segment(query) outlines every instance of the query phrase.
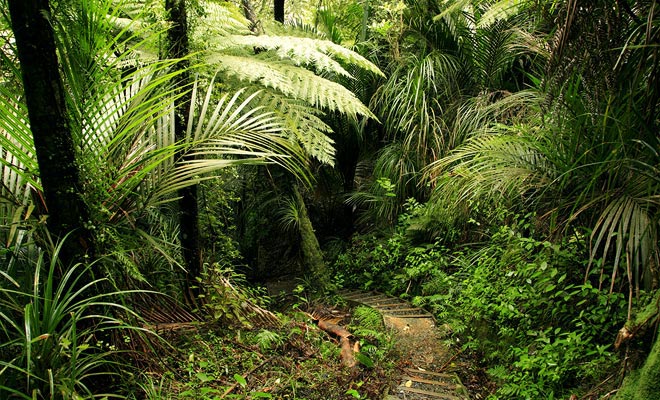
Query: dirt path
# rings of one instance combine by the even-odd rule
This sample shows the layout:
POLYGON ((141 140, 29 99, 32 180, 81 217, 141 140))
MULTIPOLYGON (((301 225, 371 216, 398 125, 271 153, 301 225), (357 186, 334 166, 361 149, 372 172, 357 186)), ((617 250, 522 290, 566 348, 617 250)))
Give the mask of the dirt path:
POLYGON ((401 372, 398 386, 391 390, 385 400, 405 399, 414 400, 428 399, 433 400, 444 399, 448 400, 469 399, 467 391, 456 374, 449 374, 440 372, 450 357, 441 339, 431 314, 404 301, 375 292, 347 291, 340 293, 344 298, 351 302, 367 305, 381 312, 386 326, 395 332, 397 349, 405 360, 404 367, 401 372))

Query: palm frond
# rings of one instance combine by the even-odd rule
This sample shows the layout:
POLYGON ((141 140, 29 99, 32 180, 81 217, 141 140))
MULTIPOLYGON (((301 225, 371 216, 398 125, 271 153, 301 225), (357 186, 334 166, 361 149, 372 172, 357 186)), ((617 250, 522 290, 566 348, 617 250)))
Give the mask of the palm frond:
MULTIPOLYGON (((433 164, 431 168, 435 168, 434 175, 439 176, 443 170, 462 182, 460 186, 463 199, 495 195, 507 198, 522 198, 540 190, 555 180, 556 174, 552 166, 538 148, 534 141, 525 136, 507 135, 485 135, 475 137, 459 148, 449 156, 433 164)), ((509 130, 505 126, 499 129, 509 130)))
POLYGON ((20 249, 28 231, 25 222, 29 220, 34 208, 31 195, 40 191, 41 185, 38 176, 38 168, 32 135, 29 127, 27 110, 20 97, 4 86, 0 86, 0 151, 0 239, 7 248, 20 249))
POLYGON ((423 57, 411 56, 406 64, 394 72, 390 78, 377 92, 371 101, 383 116, 385 125, 391 136, 403 135, 403 141, 409 149, 417 151, 420 155, 433 154, 437 157, 444 152, 444 139, 442 135, 443 123, 443 113, 450 104, 458 91, 455 79, 460 65, 453 56, 439 52, 433 52, 423 57))
MULTIPOLYGON (((654 221, 654 210, 660 203, 660 198, 655 198, 651 204, 648 197, 637 198, 624 194, 608 201, 595 226, 591 238, 593 243, 590 264, 597 258, 598 251, 602 251, 602 259, 611 259, 608 254, 613 250, 614 256, 612 261, 611 282, 611 290, 613 291, 617 276, 627 275, 630 280, 631 287, 640 288, 640 280, 645 279, 649 285, 653 277, 648 275, 644 267, 658 257, 658 246, 657 227, 654 221), (631 269, 620 272, 622 255, 626 257, 624 263, 631 269)), ((587 268, 586 277, 591 269, 587 268)))
POLYGON ((170 199, 177 189, 208 179, 208 174, 231 165, 262 163, 277 163, 302 178, 306 175, 304 166, 299 162, 305 158, 298 148, 284 136, 284 127, 274 113, 265 111, 259 107, 253 107, 252 103, 258 92, 241 101, 242 90, 231 95, 226 94, 217 103, 212 110, 208 103, 214 85, 210 85, 204 97, 199 116, 194 118, 195 107, 191 107, 191 120, 196 121, 187 128, 191 142, 184 144, 187 157, 178 164, 173 164, 158 180, 157 189, 150 197, 159 204, 170 199))

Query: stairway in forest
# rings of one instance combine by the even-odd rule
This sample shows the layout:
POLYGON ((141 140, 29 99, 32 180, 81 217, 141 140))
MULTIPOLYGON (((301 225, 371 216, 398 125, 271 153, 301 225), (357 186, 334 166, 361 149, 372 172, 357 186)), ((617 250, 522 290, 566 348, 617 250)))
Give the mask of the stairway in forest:
POLYGON ((436 329, 434 318, 430 313, 403 300, 387 295, 373 291, 345 290, 338 294, 349 302, 365 305, 373 308, 381 313, 386 326, 394 330, 396 334, 396 344, 401 354, 407 357, 408 366, 400 371, 399 384, 384 400, 394 400, 398 399, 419 400, 425 399, 432 400, 461 400, 470 398, 466 389, 462 384, 459 377, 454 373, 447 373, 435 372, 444 368, 449 358, 445 347, 436 329))

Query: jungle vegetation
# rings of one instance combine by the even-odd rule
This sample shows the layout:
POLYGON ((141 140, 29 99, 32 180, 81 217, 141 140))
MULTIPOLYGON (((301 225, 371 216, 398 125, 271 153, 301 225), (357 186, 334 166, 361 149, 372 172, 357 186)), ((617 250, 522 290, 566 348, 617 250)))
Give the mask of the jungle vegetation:
MULTIPOLYGON (((432 312, 446 332, 447 345, 482 373, 485 393, 493 399, 660 399, 659 283, 660 273, 660 4, 655 0, 232 0, 0 0, 0 398, 33 399, 122 398, 223 398, 230 394, 210 384, 224 375, 245 387, 244 369, 269 361, 271 352, 304 351, 301 341, 316 341, 261 288, 267 280, 295 280, 294 310, 326 299, 344 287, 377 290, 405 299, 432 312), (207 335, 188 338, 198 349, 176 365, 181 375, 147 374, 179 345, 153 330, 156 316, 180 324, 205 324, 207 335), (232 360, 203 349, 234 350, 219 338, 220 331, 235 335, 235 347, 252 341, 260 358, 232 360)), ((291 378, 268 381, 292 398, 305 398, 291 378)), ((361 399, 353 376, 338 378, 339 394, 361 399)), ((372 328, 371 335, 382 348, 371 357, 384 360, 385 337, 372 328)), ((270 392, 254 391, 252 397, 274 397, 270 392)))

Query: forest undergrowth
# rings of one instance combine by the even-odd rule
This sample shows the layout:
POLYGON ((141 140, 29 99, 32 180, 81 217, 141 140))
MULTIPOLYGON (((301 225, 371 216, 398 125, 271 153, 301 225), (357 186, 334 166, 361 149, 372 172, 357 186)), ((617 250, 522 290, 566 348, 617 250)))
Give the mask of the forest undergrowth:
POLYGON ((149 373, 136 377, 133 389, 137 398, 152 399, 255 399, 259 398, 290 399, 381 399, 388 390, 400 358, 392 345, 392 337, 382 324, 382 317, 369 308, 358 308, 351 313, 345 304, 336 304, 330 308, 319 305, 315 306, 315 313, 324 312, 351 331, 362 345, 357 366, 348 369, 341 361, 338 341, 315 324, 311 313, 300 311, 310 304, 295 303, 278 315, 281 323, 277 326, 253 325, 224 319, 222 324, 203 325, 189 330, 161 332, 170 346, 166 356, 148 366, 149 373))
MULTIPOLYGON (((476 382, 481 396, 497 399, 610 398, 621 383, 624 371, 640 362, 651 341, 643 335, 616 349, 614 344, 619 330, 626 322, 627 301, 622 293, 609 291, 611 282, 600 282, 600 269, 595 267, 585 280, 587 258, 578 236, 555 243, 537 238, 534 215, 501 214, 499 223, 486 231, 480 231, 479 222, 473 221, 474 232, 479 232, 480 242, 452 249, 441 238, 431 244, 415 238, 414 227, 425 207, 414 203, 401 217, 394 233, 388 236, 369 234, 355 236, 348 250, 336 257, 335 270, 345 286, 383 291, 406 299, 433 312, 447 339, 445 343, 466 362, 462 377, 465 382, 476 382)), ((640 293, 637 302, 644 304, 652 300, 647 293, 640 293)))

